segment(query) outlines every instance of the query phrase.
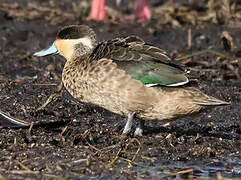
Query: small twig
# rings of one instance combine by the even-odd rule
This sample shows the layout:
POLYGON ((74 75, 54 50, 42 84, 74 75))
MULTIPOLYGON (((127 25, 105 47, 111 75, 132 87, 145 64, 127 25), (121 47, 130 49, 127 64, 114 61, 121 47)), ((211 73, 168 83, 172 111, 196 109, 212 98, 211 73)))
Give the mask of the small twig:
POLYGON ((62 96, 62 92, 56 92, 58 93, 51 94, 44 104, 37 109, 37 111, 43 110, 47 105, 53 101, 53 99, 58 97, 62 96))
POLYGON ((89 166, 91 162, 91 157, 93 157, 89 154, 88 154, 86 162, 86 166, 89 166))
POLYGON ((72 169, 72 171, 77 173, 78 172, 83 171, 81 172, 85 171, 91 174, 95 173, 89 168, 85 167, 78 167, 80 168, 76 168, 72 169))
POLYGON ((18 161, 15 162, 24 169, 30 171, 32 171, 30 169, 20 162, 18 161))
POLYGON ((13 170, 9 172, 16 174, 22 174, 20 175, 27 174, 39 174, 39 171, 35 171, 23 170, 13 170))
POLYGON ((56 179, 60 179, 58 180, 63 179, 61 180, 67 179, 67 178, 60 176, 53 175, 51 174, 44 173, 41 175, 48 177, 46 178, 56 179))
POLYGON ((236 60, 232 60, 228 63, 233 64, 238 64, 240 61, 240 59, 234 59, 236 60))
POLYGON ((129 164, 133 164, 137 166, 143 166, 141 164, 129 159, 121 157, 119 157, 120 159, 129 163, 129 164))
POLYGON ((31 170, 20 162, 18 161, 15 162, 20 166, 20 167, 24 169, 25 170, 14 170, 10 171, 11 173, 18 174, 37 174, 40 172, 38 171, 33 171, 31 170))
POLYGON ((63 84, 63 82, 61 82, 57 87, 57 92, 50 95, 48 99, 46 100, 44 104, 37 109, 37 111, 43 110, 47 105, 53 101, 53 99, 58 97, 62 96, 63 84))
MULTIPOLYGON (((140 151, 141 145, 140 141, 136 138, 135 138, 131 139, 131 140, 128 144, 128 145, 132 142, 136 141, 137 142, 139 146, 135 154, 132 159, 132 161, 134 161, 139 153, 140 151)), ((127 149, 127 148, 126 147, 126 149, 127 149)))
POLYGON ((191 34, 192 34, 191 28, 189 28, 188 31, 188 47, 186 48, 191 49, 192 47, 192 38, 191 34))
POLYGON ((107 152, 121 145, 119 144, 121 143, 117 143, 117 144, 106 147, 101 149, 103 151, 107 152))
MULTIPOLYGON (((138 154, 136 155, 142 158, 142 159, 146 159, 152 161, 153 163, 156 159, 157 158, 153 158, 145 156, 138 154)), ((135 153, 127 151, 121 151, 121 153, 132 155, 137 153, 135 153)))
MULTIPOLYGON (((130 162, 134 162, 134 161, 139 154, 141 146, 141 144, 139 140, 135 138, 132 138, 128 143, 122 151, 122 148, 120 148, 115 157, 111 162, 106 165, 106 168, 109 168, 113 166, 115 162, 119 159, 122 159, 128 162, 129 164, 130 166, 131 164, 130 162), (132 159, 133 160, 129 160, 128 158, 128 161, 124 158, 120 157, 120 154, 123 152, 127 152, 127 150, 131 143, 133 143, 135 140, 139 145, 138 149, 135 153, 132 159)), ((136 164, 137 163, 132 163, 132 164, 136 164)))
POLYGON ((67 131, 68 127, 69 126, 65 126, 62 130, 61 134, 63 137, 63 134, 67 131))
POLYGON ((23 105, 21 105, 20 108, 24 113, 26 116, 27 112, 26 107, 23 105))
POLYGON ((31 121, 30 126, 28 130, 28 135, 31 136, 31 132, 34 124, 34 122, 32 122, 31 121))
POLYGON ((103 152, 101 150, 92 145, 87 141, 88 146, 89 146, 93 149, 99 152, 103 152))
POLYGON ((50 84, 46 83, 36 83, 32 85, 37 86, 57 86, 59 84, 53 83, 48 83, 50 84))
POLYGON ((112 161, 105 166, 107 168, 111 168, 118 159, 121 158, 119 156, 120 152, 121 154, 122 148, 120 148, 115 157, 112 161))
POLYGON ((225 57, 225 55, 216 51, 215 51, 211 49, 206 49, 204 50, 198 51, 193 53, 182 56, 183 57, 176 58, 176 60, 180 61, 186 59, 196 56, 203 55, 201 54, 211 53, 221 57, 225 57))
POLYGON ((125 173, 129 175, 131 175, 131 173, 129 169, 120 169, 120 173, 125 173))
POLYGON ((167 172, 169 173, 165 172, 164 173, 169 175, 172 176, 176 176, 177 175, 190 173, 194 171, 196 169, 192 168, 187 169, 176 172, 167 172))
POLYGON ((18 138, 14 137, 14 143, 12 144, 17 144, 17 139, 18 138))
POLYGON ((88 160, 86 159, 79 159, 74 161, 70 162, 73 164, 75 164, 85 162, 88 160))

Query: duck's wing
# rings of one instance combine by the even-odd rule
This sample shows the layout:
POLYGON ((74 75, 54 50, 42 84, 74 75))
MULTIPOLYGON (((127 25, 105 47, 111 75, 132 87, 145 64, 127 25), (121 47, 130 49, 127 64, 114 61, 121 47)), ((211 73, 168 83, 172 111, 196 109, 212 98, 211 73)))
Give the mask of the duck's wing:
POLYGON ((107 58, 112 59, 114 63, 116 63, 118 68, 124 70, 134 78, 149 86, 154 85, 173 86, 177 86, 185 84, 189 82, 187 75, 187 68, 183 65, 176 61, 171 59, 164 50, 149 44, 146 44, 141 38, 134 36, 130 36, 126 38, 119 38, 99 43, 90 56, 91 60, 97 60, 103 58, 107 58))

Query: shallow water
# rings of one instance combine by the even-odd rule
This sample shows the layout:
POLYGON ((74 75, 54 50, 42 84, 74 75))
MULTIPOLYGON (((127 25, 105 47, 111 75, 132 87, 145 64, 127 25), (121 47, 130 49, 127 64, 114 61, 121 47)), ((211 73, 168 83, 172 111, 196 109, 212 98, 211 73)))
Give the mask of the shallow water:
POLYGON ((222 160, 214 159, 211 161, 190 161, 186 162, 180 161, 163 161, 157 162, 155 163, 155 167, 134 167, 133 170, 137 172, 139 177, 146 177, 144 178, 150 177, 155 179, 156 178, 166 178, 170 177, 183 178, 195 178, 210 179, 220 177, 220 175, 224 178, 240 179, 241 177, 241 159, 237 157, 236 158, 224 159, 222 160), (191 172, 184 173, 183 171, 188 170, 190 169, 191 172))

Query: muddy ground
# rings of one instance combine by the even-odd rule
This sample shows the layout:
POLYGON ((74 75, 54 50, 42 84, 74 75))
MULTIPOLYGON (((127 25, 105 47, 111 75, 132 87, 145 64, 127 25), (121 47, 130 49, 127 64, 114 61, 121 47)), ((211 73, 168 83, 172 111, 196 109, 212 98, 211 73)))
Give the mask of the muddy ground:
MULTIPOLYGON (((172 14, 164 20, 159 16, 162 12, 158 8, 163 7, 162 1, 151 1, 153 17, 149 22, 141 23, 136 21, 120 23, 118 13, 104 22, 96 22, 88 19, 89 3, 74 1, 75 5, 63 0, 55 2, 51 1, 43 1, 37 4, 27 0, 22 2, 8 1, 0 4, 0 35, 1 39, 0 48, 0 109, 15 117, 35 123, 31 131, 27 128, 20 129, 0 128, 0 179, 55 178, 85 179, 89 177, 100 179, 121 179, 150 178, 155 179, 179 176, 184 178, 193 177, 214 176, 241 177, 241 81, 240 76, 241 26, 239 18, 233 15, 223 17, 224 21, 220 21, 216 16, 205 21, 198 19, 200 13, 207 13, 208 9, 206 1, 199 5, 186 4, 192 11, 185 12, 187 18, 190 13, 194 19, 190 20, 172 14), (184 63, 201 76, 197 85, 200 90, 208 94, 232 103, 230 105, 209 109, 189 117, 184 117, 172 122, 170 126, 162 127, 162 122, 147 122, 144 137, 121 136, 121 131, 125 122, 125 118, 100 108, 74 101, 64 89, 61 96, 56 97, 44 108, 38 110, 46 101, 50 95, 57 92, 57 87, 61 81, 61 73, 65 60, 59 56, 55 56, 40 58, 33 57, 32 53, 47 47, 53 42, 58 28, 70 24, 87 24, 95 30, 100 40, 131 35, 136 35, 141 37, 146 41, 167 50, 172 57, 180 57, 212 47, 214 53, 205 53, 184 59, 184 63), (221 37, 222 31, 227 31, 232 38, 233 47, 225 49, 221 37), (188 41, 188 33, 191 29, 191 47, 188 41), (206 165, 215 169, 205 169, 206 165), (194 16, 193 10, 198 16, 194 16)), ((123 6, 121 12, 126 13, 130 12, 132 8, 123 6)), ((178 12, 174 3, 167 6, 172 7, 178 12)), ((116 8, 111 2, 109 7, 116 8)))

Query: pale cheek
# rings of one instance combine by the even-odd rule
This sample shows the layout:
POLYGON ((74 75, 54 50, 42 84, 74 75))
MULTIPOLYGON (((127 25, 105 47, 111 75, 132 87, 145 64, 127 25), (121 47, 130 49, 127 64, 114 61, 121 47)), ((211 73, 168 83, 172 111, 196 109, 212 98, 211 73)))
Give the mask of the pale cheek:
POLYGON ((73 54, 73 48, 69 46, 71 45, 65 44, 67 45, 61 44, 59 47, 59 49, 60 55, 64 56, 67 60, 70 60, 73 54))

